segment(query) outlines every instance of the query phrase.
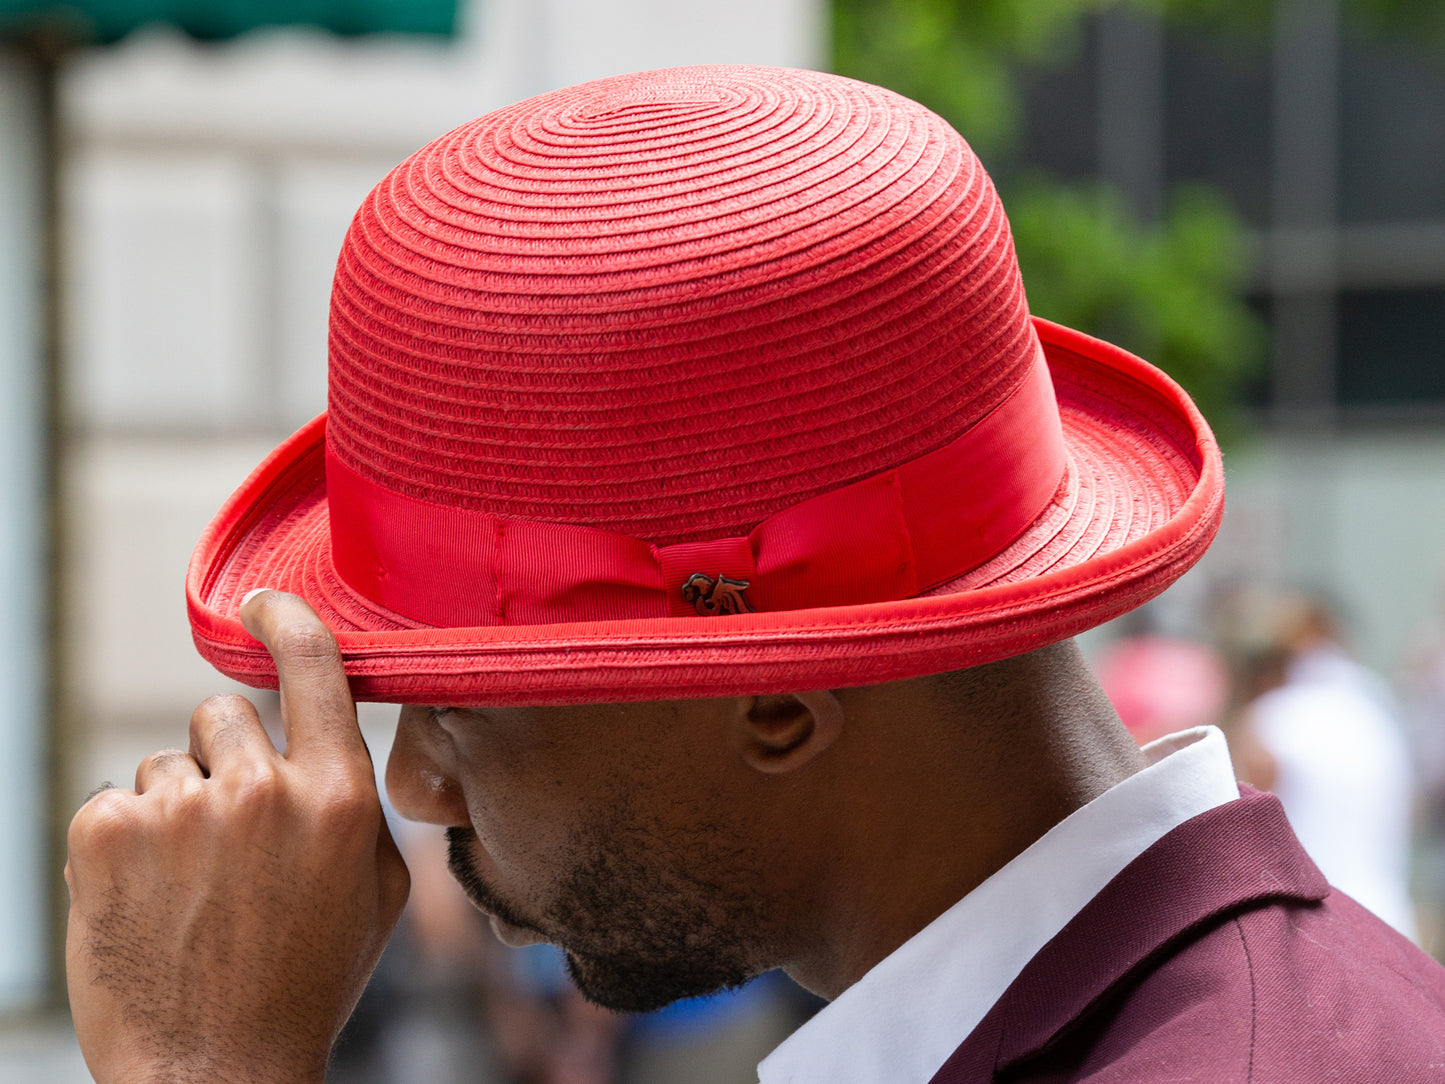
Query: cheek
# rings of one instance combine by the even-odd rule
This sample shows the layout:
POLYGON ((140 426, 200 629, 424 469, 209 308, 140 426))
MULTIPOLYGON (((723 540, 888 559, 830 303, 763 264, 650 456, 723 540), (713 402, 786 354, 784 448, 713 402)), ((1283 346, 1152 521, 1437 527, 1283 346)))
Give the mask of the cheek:
POLYGON ((587 816, 590 795, 574 781, 551 770, 543 758, 517 754, 517 750, 501 747, 474 756, 469 749, 461 784, 466 815, 487 862, 505 881, 541 883, 568 861, 569 847, 587 816))

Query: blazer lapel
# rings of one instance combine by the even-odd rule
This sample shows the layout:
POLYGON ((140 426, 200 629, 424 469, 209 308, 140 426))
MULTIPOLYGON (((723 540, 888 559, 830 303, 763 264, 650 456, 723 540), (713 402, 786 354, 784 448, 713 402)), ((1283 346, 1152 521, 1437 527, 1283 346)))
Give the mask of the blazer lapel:
POLYGON ((1037 1053, 1072 1026, 1081 1026, 1091 1007, 1134 970, 1178 940, 1231 913, 1280 898, 1319 901, 1330 892, 1328 884, 1296 840, 1277 799, 1242 787, 1243 797, 1186 821, 1127 866, 1031 960, 999 1001, 938 1072, 929 1084, 971 1084, 991 1080, 997 1071, 1037 1053))

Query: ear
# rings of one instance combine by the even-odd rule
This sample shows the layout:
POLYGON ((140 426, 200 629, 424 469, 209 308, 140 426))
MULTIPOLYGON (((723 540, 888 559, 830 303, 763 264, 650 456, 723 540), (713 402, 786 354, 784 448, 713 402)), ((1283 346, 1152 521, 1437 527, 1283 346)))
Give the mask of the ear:
POLYGON ((764 774, 780 774, 801 767, 831 745, 841 732, 843 725, 843 709, 835 694, 825 691, 749 697, 740 699, 737 724, 738 752, 745 763, 764 774))

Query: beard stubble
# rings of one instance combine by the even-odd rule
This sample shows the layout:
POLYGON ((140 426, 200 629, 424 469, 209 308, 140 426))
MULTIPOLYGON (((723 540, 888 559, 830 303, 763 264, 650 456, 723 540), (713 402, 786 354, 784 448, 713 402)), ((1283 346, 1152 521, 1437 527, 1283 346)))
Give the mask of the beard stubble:
POLYGON ((476 856, 481 845, 471 828, 448 828, 448 866, 474 905, 513 926, 535 933, 563 949, 569 974, 583 995, 595 1004, 620 1012, 651 1012, 679 1000, 737 988, 765 969, 752 964, 748 945, 764 938, 767 928, 758 898, 746 891, 753 865, 739 849, 726 847, 716 832, 700 830, 672 839, 641 823, 625 805, 575 831, 557 861, 546 899, 520 904, 505 897, 482 873, 476 856))

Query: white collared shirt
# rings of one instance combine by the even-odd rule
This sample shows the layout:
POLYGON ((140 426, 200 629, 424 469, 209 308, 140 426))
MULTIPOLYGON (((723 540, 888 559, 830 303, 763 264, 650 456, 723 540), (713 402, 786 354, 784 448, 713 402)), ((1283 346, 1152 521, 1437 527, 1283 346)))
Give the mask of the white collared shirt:
POLYGON ((1180 823, 1240 796, 1222 732, 1202 726, 1160 739, 1143 748, 1149 765, 1075 811, 877 965, 770 1054, 759 1066, 759 1084, 926 1084, 1017 977, 1029 960, 1127 865, 1180 823))

